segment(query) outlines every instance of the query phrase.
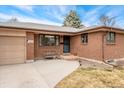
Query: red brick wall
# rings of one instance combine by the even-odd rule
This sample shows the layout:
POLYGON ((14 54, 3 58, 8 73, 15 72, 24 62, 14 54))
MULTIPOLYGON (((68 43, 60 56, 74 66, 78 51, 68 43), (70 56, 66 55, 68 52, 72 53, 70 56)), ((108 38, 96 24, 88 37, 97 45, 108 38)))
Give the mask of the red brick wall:
MULTIPOLYGON (((35 37, 35 58, 38 59, 44 57, 47 53, 52 52, 59 55, 63 53, 63 45, 61 44, 57 46, 39 46, 38 39, 38 34, 36 34, 35 37)), ((62 39, 64 38, 59 38, 62 39)), ((61 41, 61 40, 60 39, 60 41, 61 41)))
POLYGON ((124 58, 124 34, 120 34, 116 33, 116 40, 115 44, 107 44, 105 39, 104 41, 104 52, 105 60, 112 59, 124 58))
POLYGON ((98 32, 96 33, 89 33, 88 36, 88 44, 85 44, 81 43, 81 35, 79 35, 71 37, 71 53, 75 55, 79 55, 78 56, 87 58, 99 60, 103 61, 103 57, 104 55, 104 60, 113 59, 124 58, 124 34, 122 34, 116 33, 116 40, 115 44, 107 44, 106 41, 106 37, 105 37, 107 32, 98 32), (102 37, 104 38, 103 41, 103 48, 102 47, 102 37), (102 48, 103 50, 102 52, 102 48))
POLYGON ((27 44, 27 60, 33 60, 34 58, 34 33, 30 33, 28 32, 26 33, 27 37, 27 42, 26 40, 27 44), (28 43, 28 41, 29 41, 29 42, 28 43))
MULTIPOLYGON (((117 34, 116 32, 116 43, 114 44, 106 44, 106 41, 104 36, 104 41, 103 43, 104 47, 104 51, 102 54, 102 36, 107 34, 105 33, 107 32, 95 32, 93 33, 89 33, 88 36, 88 44, 83 44, 81 41, 81 35, 78 35, 70 37, 70 52, 73 54, 78 56, 87 58, 92 59, 101 60, 102 62, 103 58, 103 54, 105 60, 110 59, 124 58, 124 34, 117 34)), ((39 46, 38 41, 38 34, 28 33, 27 34, 27 40, 34 40, 34 43, 27 43, 27 59, 30 60, 36 58, 41 58, 49 52, 54 52, 59 55, 62 54, 63 54, 63 44, 61 44, 58 46, 39 46)), ((63 36, 61 36, 61 40, 59 41, 63 42, 63 36)))
POLYGON ((88 43, 87 44, 83 44, 81 41, 81 35, 79 35, 71 37, 71 53, 79 56, 82 57, 93 59, 102 60, 102 50, 101 52, 102 44, 102 32, 98 32, 96 33, 89 33, 88 36, 88 43))

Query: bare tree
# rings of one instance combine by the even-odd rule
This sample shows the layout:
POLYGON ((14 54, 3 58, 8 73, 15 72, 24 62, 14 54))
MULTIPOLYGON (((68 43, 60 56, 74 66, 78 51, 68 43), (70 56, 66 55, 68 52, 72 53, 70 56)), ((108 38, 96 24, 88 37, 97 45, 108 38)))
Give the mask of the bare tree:
POLYGON ((115 17, 110 17, 105 15, 101 15, 103 16, 100 16, 99 20, 101 24, 101 25, 106 26, 110 26, 111 27, 115 25, 116 21, 115 22, 115 17))
POLYGON ((17 22, 19 20, 15 17, 13 17, 9 20, 7 21, 9 22, 17 22))

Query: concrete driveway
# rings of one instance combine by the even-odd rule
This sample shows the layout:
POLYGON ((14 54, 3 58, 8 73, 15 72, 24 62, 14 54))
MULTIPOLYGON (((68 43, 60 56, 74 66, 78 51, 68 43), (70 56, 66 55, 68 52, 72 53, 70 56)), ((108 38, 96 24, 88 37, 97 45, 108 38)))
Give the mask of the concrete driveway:
POLYGON ((33 63, 21 64, 20 64, 4 66, 0 66, 0 87, 15 88, 35 88, 33 87, 40 88, 38 87, 44 88, 53 87, 61 80, 66 76, 75 70, 79 67, 79 63, 76 61, 57 60, 40 60, 33 63))

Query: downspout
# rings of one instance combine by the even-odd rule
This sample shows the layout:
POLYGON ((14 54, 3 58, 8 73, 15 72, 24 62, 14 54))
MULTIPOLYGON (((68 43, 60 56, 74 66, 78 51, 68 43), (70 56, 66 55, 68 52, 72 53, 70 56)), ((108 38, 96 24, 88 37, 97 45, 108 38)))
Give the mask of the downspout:
MULTIPOLYGON (((102 34, 102 61, 105 62, 105 48, 104 43, 105 45, 104 41, 104 38, 106 34, 106 33, 104 34, 102 34)), ((107 31, 107 34, 108 33, 112 31, 112 27, 111 26, 110 31, 107 31)))
POLYGON ((105 59, 104 56, 105 58, 104 53, 104 38, 105 34, 102 34, 102 61, 105 62, 105 59))

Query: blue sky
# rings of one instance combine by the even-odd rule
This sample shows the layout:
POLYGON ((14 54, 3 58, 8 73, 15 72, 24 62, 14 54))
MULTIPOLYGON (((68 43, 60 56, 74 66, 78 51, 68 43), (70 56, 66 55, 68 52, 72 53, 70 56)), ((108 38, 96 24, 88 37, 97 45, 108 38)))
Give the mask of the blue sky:
POLYGON ((124 25, 124 6, 111 6, 95 5, 97 6, 89 5, 72 5, 60 6, 56 5, 56 6, 51 5, 45 6, 47 5, 39 5, 22 6, 13 5, 9 6, 5 5, 0 5, 0 21, 5 21, 11 19, 12 17, 16 17, 19 21, 26 22, 31 22, 44 24, 57 25, 61 26, 63 22, 64 18, 70 10, 75 10, 80 17, 83 24, 87 26, 91 26, 100 24, 99 23, 99 20, 98 20, 101 15, 107 15, 112 17, 116 17, 116 22, 115 26, 123 27, 124 25))

